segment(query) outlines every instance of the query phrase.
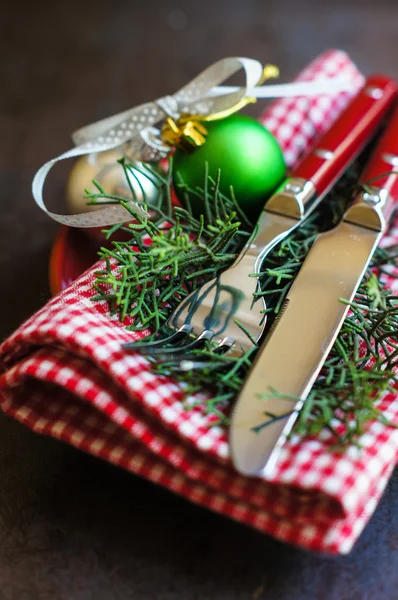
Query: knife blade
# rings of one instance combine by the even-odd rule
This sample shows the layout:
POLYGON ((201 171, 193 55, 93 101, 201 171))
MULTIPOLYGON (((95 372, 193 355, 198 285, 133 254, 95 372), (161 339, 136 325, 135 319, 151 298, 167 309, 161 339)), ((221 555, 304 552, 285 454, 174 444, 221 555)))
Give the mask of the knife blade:
POLYGON ((233 410, 230 429, 230 444, 233 461, 237 470, 246 475, 271 475, 279 453, 292 428, 300 410, 335 340, 349 309, 340 299, 352 300, 373 254, 386 228, 398 196, 398 174, 392 170, 398 163, 398 109, 396 109, 371 158, 361 179, 363 183, 372 181, 371 190, 361 192, 356 196, 337 227, 318 236, 308 254, 289 292, 279 319, 260 349, 233 410), (278 398, 272 397, 272 390, 278 390, 278 398), (292 397, 299 399, 292 409, 292 397))

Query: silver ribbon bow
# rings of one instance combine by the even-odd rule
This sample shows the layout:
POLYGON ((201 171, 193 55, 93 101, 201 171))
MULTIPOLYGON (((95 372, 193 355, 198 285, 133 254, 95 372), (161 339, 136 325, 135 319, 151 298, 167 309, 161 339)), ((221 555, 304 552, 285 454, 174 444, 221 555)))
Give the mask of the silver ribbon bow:
MULTIPOLYGON (((134 160, 141 161, 157 160, 171 150, 161 142, 159 129, 154 126, 169 116, 176 120, 183 114, 198 115, 207 115, 229 110, 247 96, 254 96, 264 98, 310 95, 325 93, 334 94, 338 92, 352 90, 352 82, 346 77, 324 78, 316 81, 257 87, 263 76, 263 66, 259 61, 246 58, 235 57, 220 60, 209 67, 198 76, 172 96, 166 96, 131 109, 84 127, 73 134, 74 148, 47 162, 38 170, 33 180, 32 189, 34 198, 39 207, 53 219, 65 225, 79 227, 97 227, 115 224, 131 219, 131 215, 121 206, 117 205, 104 208, 97 211, 74 215, 60 215, 47 210, 43 198, 43 189, 46 177, 50 170, 58 161, 98 152, 106 151, 128 143, 128 156, 134 160), (220 86, 224 81, 242 69, 247 79, 242 87, 230 87, 220 86)), ((131 208, 140 216, 148 216, 147 212, 138 204, 131 200, 131 208)))

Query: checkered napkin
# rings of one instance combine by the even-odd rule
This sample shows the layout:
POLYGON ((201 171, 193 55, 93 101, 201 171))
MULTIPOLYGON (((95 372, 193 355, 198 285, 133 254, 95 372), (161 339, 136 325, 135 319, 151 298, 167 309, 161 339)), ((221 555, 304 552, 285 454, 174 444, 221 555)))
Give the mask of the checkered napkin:
MULTIPOLYGON (((236 473, 230 461, 226 429, 218 426, 210 427, 213 418, 197 409, 187 411, 182 404, 182 390, 174 381, 154 374, 144 357, 123 352, 121 345, 138 335, 127 331, 109 312, 105 303, 91 301, 94 273, 92 268, 23 324, 1 347, 0 403, 3 411, 37 432, 52 436, 160 484, 192 501, 281 539, 310 549, 332 553, 348 553, 373 512, 393 469, 398 452, 398 432, 379 423, 372 423, 361 440, 362 452, 350 447, 343 455, 331 452, 327 435, 322 435, 315 439, 301 439, 296 436, 286 443, 272 479, 248 478, 236 473)), ((334 99, 326 96, 314 98, 285 99, 274 102, 262 117, 264 123, 280 141, 288 164, 292 165, 318 134, 328 128, 348 102, 350 94, 341 92, 334 99)), ((358 89, 364 79, 343 52, 330 51, 311 63, 300 76, 299 80, 309 80, 319 76, 347 73, 358 89)), ((393 394, 386 394, 381 405, 387 417, 398 419, 398 400, 393 394)))

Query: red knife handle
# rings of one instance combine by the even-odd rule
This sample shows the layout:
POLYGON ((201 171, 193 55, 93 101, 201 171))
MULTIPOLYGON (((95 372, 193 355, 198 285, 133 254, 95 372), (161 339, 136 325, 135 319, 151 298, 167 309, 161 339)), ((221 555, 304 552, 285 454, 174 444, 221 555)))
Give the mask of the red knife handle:
POLYGON ((351 216, 350 220, 352 221, 352 215, 363 215, 363 218, 370 218, 370 213, 385 217, 381 221, 382 230, 385 228, 398 201, 398 106, 392 114, 380 139, 377 144, 367 165, 361 177, 360 182, 365 187, 365 191, 360 193, 355 199, 353 205, 353 209, 348 211, 351 216), (367 210, 358 211, 358 206, 367 210))
POLYGON ((349 165, 360 152, 376 131, 386 113, 391 106, 397 94, 397 85, 395 81, 383 75, 374 75, 367 78, 364 86, 329 130, 320 138, 315 146, 294 171, 294 176, 312 181, 319 196, 323 195, 344 172, 349 165))

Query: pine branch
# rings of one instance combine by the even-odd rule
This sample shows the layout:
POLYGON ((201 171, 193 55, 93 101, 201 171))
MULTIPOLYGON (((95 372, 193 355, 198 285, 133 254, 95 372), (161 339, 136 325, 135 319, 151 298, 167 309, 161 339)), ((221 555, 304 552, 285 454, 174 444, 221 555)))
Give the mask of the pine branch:
MULTIPOLYGON (((133 216, 130 224, 119 224, 104 232, 109 239, 120 229, 131 236, 125 241, 113 241, 112 248, 100 248, 99 257, 105 261, 105 269, 97 272, 94 287, 97 293, 92 300, 107 300, 112 314, 118 314, 123 321, 127 317, 134 318, 134 323, 128 327, 138 332, 151 328, 155 335, 167 320, 172 309, 203 282, 214 277, 233 262, 249 234, 242 227, 234 209, 234 200, 229 200, 219 194, 217 183, 208 185, 208 206, 209 218, 205 221, 203 216, 198 220, 188 211, 180 207, 169 207, 169 187, 158 185, 161 197, 156 208, 148 207, 152 214, 150 219, 137 216, 131 208, 127 199, 115 199, 133 216), (215 204, 220 207, 223 214, 228 215, 221 219, 211 211, 215 204)), ((98 193, 86 192, 86 198, 92 203, 114 202, 114 197, 101 188, 98 193)), ((131 173, 134 168, 133 164, 121 161, 125 173, 131 173)), ((156 172, 151 171, 152 178, 156 172)))
MULTIPOLYGON (((129 328, 139 332, 151 328, 154 335, 163 327, 172 311, 188 293, 230 266, 245 242, 252 227, 240 209, 238 215, 232 189, 230 198, 219 194, 218 181, 206 180, 203 191, 191 190, 181 181, 181 188, 189 196, 204 200, 206 218, 196 219, 187 203, 184 209, 170 205, 169 174, 159 181, 160 197, 156 207, 151 206, 152 216, 147 220, 132 214, 132 223, 112 227, 106 232, 109 237, 121 229, 131 235, 127 242, 114 241, 112 249, 101 248, 100 255, 106 267, 97 273, 95 285, 97 292, 94 300, 108 300, 111 312, 119 314, 122 320, 128 316, 134 318, 129 328)), ((303 435, 314 435, 326 428, 340 447, 356 442, 369 421, 377 419, 384 423, 386 419, 377 408, 377 402, 394 383, 398 383, 398 300, 378 279, 398 266, 398 244, 389 248, 377 249, 370 267, 359 289, 335 344, 298 418, 295 430, 303 435)), ((272 251, 260 275, 261 291, 257 296, 266 298, 269 322, 280 309, 291 285, 317 235, 338 222, 350 197, 357 178, 357 169, 353 168, 337 185, 318 211, 272 251)), ((229 409, 241 387, 257 349, 255 345, 239 358, 213 354, 209 343, 205 348, 191 352, 190 360, 207 364, 204 369, 180 371, 179 361, 153 363, 158 374, 171 376, 183 383, 187 400, 187 409, 200 405, 203 411, 214 416, 214 423, 228 424, 229 409), (209 399, 204 399, 203 390, 209 390, 209 399), (193 402, 192 397, 200 393, 201 399, 193 402)), ((129 210, 127 199, 114 199, 101 189, 98 194, 86 194, 91 202, 120 202, 129 210)), ((121 165, 129 173, 135 166, 125 161, 121 165)))

